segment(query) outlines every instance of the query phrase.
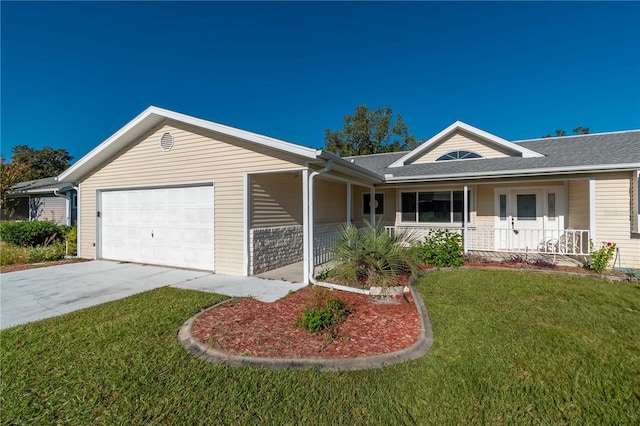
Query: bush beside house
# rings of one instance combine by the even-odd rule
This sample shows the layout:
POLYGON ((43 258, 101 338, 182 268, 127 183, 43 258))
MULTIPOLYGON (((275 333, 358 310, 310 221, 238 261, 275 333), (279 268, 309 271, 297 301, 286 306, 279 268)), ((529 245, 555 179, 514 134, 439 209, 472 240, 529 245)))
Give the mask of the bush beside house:
POLYGON ((1 245, 0 264, 4 266, 18 264, 34 263, 59 260, 66 255, 75 255, 77 234, 75 227, 64 226, 48 221, 9 221, 0 223, 0 241, 1 245))

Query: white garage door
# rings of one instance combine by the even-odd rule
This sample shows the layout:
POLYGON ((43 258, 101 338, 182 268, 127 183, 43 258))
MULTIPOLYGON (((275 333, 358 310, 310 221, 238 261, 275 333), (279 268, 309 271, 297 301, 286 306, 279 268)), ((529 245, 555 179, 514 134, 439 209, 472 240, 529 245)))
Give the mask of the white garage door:
POLYGON ((207 270, 214 270, 214 195, 213 186, 186 187, 109 191, 101 192, 101 258, 108 259, 207 270))

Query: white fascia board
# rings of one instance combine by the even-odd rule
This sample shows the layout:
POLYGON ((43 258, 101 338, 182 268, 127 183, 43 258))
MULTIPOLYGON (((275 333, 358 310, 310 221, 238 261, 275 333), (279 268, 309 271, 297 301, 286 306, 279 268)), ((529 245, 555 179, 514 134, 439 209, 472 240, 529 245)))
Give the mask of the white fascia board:
POLYGON ((587 172, 631 171, 640 168, 640 163, 628 163, 626 164, 598 165, 592 166, 579 166, 565 167, 545 168, 525 170, 511 170, 484 172, 471 174, 467 173, 460 173, 445 175, 431 175, 399 176, 385 175, 385 183, 410 182, 428 182, 448 180, 482 179, 487 178, 515 177, 556 174, 560 175, 587 172))
POLYGON ((313 159, 315 159, 316 149, 303 146, 277 139, 232 127, 168 110, 156 107, 150 107, 154 113, 164 117, 196 126, 219 133, 256 143, 275 149, 313 159))
POLYGON ((512 151, 520 153, 523 158, 543 157, 544 155, 523 147, 492 134, 460 121, 457 121, 452 124, 410 152, 393 163, 389 167, 391 168, 402 167, 409 161, 413 159, 441 140, 448 135, 458 130, 462 130, 480 137, 481 138, 512 151))
MULTIPOLYGON (((129 141, 124 138, 129 134, 146 120, 146 124, 150 122, 149 118, 153 113, 154 107, 151 106, 145 110, 93 149, 87 154, 77 161, 69 168, 63 172, 57 177, 58 181, 70 181, 81 176, 86 168, 90 168, 99 164, 107 159, 111 154, 116 152, 129 141)), ((161 121, 160 118, 152 125, 148 125, 149 128, 161 121)))
POLYGON ((140 136, 164 120, 169 119, 198 127, 286 152, 312 159, 316 159, 316 150, 299 145, 205 120, 153 106, 150 106, 144 111, 83 157, 67 170, 58 176, 58 181, 69 181, 78 179, 93 167, 97 166, 140 136))

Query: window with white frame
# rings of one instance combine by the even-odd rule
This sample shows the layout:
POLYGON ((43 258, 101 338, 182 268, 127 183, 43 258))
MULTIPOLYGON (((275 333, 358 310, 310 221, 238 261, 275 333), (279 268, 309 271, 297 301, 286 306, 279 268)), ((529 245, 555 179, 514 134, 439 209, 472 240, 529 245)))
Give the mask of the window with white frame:
MULTIPOLYGON (((445 190, 443 191, 429 191, 401 192, 401 222, 429 223, 462 223, 463 219, 464 201, 464 196, 463 191, 445 190)), ((468 192, 467 222, 469 222, 471 217, 471 192, 468 192)))
POLYGON ((453 151, 443 155, 439 157, 434 161, 438 162, 441 161, 460 160, 473 159, 482 158, 482 156, 472 151, 462 150, 453 151))
POLYGON ((371 207, 374 207, 374 211, 375 215, 384 215, 384 193, 376 193, 373 202, 371 200, 371 193, 363 193, 363 215, 370 215, 371 211, 371 207))

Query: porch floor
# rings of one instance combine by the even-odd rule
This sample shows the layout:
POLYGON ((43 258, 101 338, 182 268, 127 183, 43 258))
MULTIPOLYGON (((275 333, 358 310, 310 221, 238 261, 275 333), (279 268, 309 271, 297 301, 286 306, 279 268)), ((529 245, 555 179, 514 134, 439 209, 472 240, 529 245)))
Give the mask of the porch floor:
POLYGON ((303 261, 288 265, 268 271, 255 275, 257 277, 267 279, 279 280, 298 283, 303 283, 303 261))
MULTIPOLYGON (((255 275, 255 276, 260 278, 278 280, 297 283, 303 283, 303 261, 298 262, 268 271, 255 275)), ((315 267, 314 276, 316 276, 326 270, 328 264, 325 264, 315 267)))

